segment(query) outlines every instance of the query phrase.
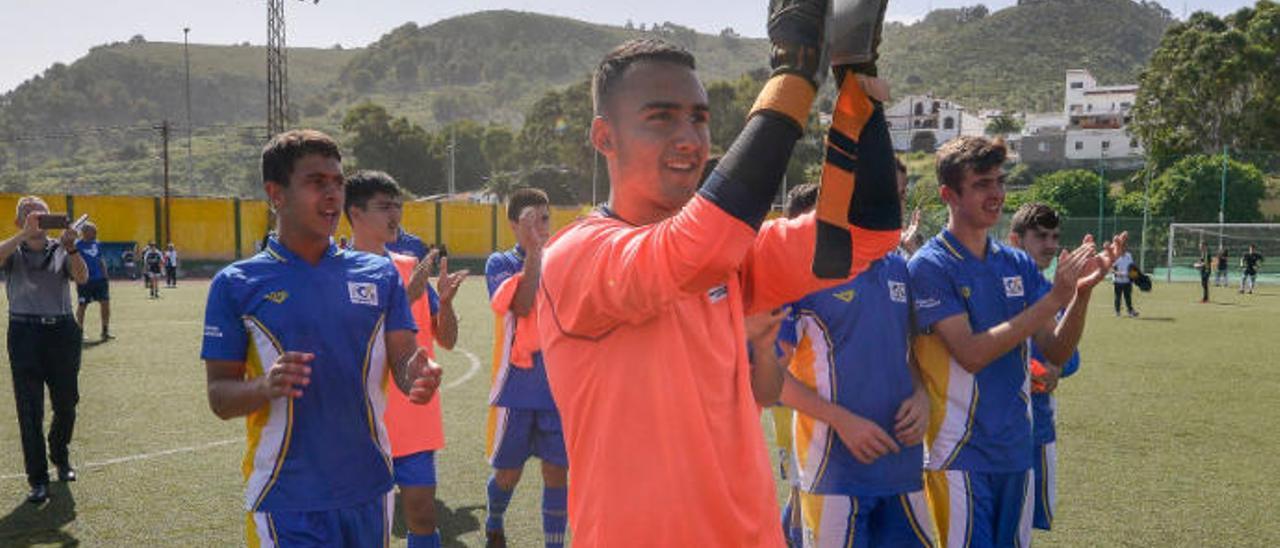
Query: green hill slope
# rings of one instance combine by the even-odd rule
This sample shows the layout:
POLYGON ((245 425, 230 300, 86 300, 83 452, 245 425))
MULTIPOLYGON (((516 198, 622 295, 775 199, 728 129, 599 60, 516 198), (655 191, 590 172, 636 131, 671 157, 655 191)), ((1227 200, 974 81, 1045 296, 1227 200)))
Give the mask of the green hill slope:
MULTIPOLYGON (((706 35, 670 22, 642 29, 593 24, 560 17, 510 11, 488 11, 452 18, 421 27, 411 23, 400 26, 363 49, 290 48, 288 56, 292 115, 296 123, 336 131, 349 107, 369 99, 431 131, 461 118, 519 127, 533 104, 550 90, 584 80, 604 53, 630 37, 657 36, 683 45, 695 52, 703 81, 731 80, 765 66, 767 42, 733 35, 706 35)), ((882 49, 882 74, 894 82, 896 95, 931 92, 977 109, 1059 110, 1065 69, 1087 67, 1104 83, 1133 82, 1172 19, 1159 5, 1128 0, 1022 0, 1021 5, 990 13, 982 7, 935 11, 917 24, 888 24, 882 49)), ((137 41, 100 46, 70 65, 57 64, 0 97, 0 191, 153 192, 159 181, 157 133, 147 127, 163 119, 185 122, 183 45, 137 41)), ((258 186, 253 166, 265 129, 265 52, 262 47, 193 45, 191 51, 194 136, 192 176, 175 185, 176 192, 191 194, 246 194, 258 186)), ((183 140, 173 145, 174 173, 185 175, 183 140)), ((180 127, 173 137, 185 137, 180 127)))
POLYGON ((1133 83, 1173 20, 1167 11, 1154 2, 1137 3, 1131 0, 1022 0, 1021 5, 988 14, 984 7, 934 11, 914 25, 891 24, 886 27, 882 55, 883 74, 895 84, 895 95, 930 92, 975 108, 999 108, 1032 111, 1060 111, 1066 69, 1087 68, 1104 84, 1133 83))

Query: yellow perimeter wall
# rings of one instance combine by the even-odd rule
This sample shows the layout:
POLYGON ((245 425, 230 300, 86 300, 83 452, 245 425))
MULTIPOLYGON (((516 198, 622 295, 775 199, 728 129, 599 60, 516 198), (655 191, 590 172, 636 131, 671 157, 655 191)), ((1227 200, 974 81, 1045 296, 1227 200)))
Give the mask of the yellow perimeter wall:
MULTIPOLYGON (((228 261, 251 255, 268 228, 268 208, 264 201, 221 198, 171 198, 169 219, 173 242, 185 260, 228 261), (235 244, 239 234, 239 255, 235 244)), ((412 202, 405 204, 403 224, 406 230, 418 236, 428 243, 442 243, 448 246, 451 255, 466 257, 482 257, 495 250, 510 248, 516 241, 505 216, 505 208, 499 205, 458 202, 412 202)), ((163 203, 159 198, 127 196, 75 196, 41 195, 53 212, 68 212, 76 217, 87 213, 98 228, 100 242, 135 242, 140 246, 152 241, 163 243, 163 203)), ((556 231, 589 212, 585 207, 552 207, 552 231, 556 231)), ((0 216, 12 220, 20 194, 0 194, 0 216)), ((344 217, 335 236, 350 238, 350 228, 344 217)))

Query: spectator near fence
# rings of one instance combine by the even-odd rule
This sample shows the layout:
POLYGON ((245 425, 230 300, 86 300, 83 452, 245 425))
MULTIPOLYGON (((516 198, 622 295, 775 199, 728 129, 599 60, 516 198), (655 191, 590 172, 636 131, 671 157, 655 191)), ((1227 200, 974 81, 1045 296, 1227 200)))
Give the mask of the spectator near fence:
POLYGON ((164 268, 166 279, 166 287, 172 288, 176 287, 177 275, 179 264, 178 254, 173 243, 171 241, 163 255, 164 261, 164 268))
POLYGON ((87 266, 75 244, 77 232, 66 228, 57 240, 50 238, 43 227, 45 219, 52 219, 45 201, 30 195, 18 200, 15 223, 19 232, 0 243, 0 269, 5 275, 9 311, 8 348, 27 479, 31 489, 26 501, 37 505, 48 499, 49 474, 45 455, 57 467, 59 481, 74 481, 76 476, 69 459, 69 448, 75 421, 75 408, 78 401, 78 376, 81 354, 81 331, 72 314, 69 279, 82 284, 88 280, 87 266), (48 385, 53 416, 49 434, 47 455, 43 431, 44 389, 48 385))

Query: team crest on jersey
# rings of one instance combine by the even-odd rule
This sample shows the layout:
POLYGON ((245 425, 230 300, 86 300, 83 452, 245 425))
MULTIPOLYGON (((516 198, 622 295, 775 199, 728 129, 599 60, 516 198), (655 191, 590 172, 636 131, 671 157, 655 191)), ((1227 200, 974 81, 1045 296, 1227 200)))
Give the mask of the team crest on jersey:
POLYGON ((903 303, 907 303, 907 291, 906 284, 901 282, 890 280, 888 284, 889 293, 890 297, 893 302, 903 303))
POLYGON ((359 304, 376 306, 378 302, 377 288, 375 284, 364 282, 350 282, 349 280, 348 285, 350 300, 352 304, 359 304))
POLYGON ((852 301, 856 294, 853 289, 837 292, 833 294, 834 297, 844 302, 848 303, 852 301))
POLYGON ((264 299, 273 303, 278 304, 282 304, 289 296, 288 292, 284 290, 278 290, 270 293, 264 296, 264 299))
POLYGON ((1005 291, 1007 297, 1021 297, 1025 295, 1022 279, 1019 275, 1012 277, 1007 277, 1003 278, 1003 283, 1005 291))
POLYGON ((709 290, 707 295, 711 303, 716 303, 724 299, 728 294, 727 285, 721 284, 709 290))

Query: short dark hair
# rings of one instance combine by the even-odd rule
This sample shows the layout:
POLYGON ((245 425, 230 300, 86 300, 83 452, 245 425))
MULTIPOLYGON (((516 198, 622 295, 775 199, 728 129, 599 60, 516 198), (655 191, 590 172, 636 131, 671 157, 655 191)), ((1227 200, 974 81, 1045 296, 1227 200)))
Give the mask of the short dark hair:
POLYGON ((791 189, 787 194, 787 200, 785 208, 785 215, 789 218, 793 218, 803 214, 815 208, 817 199, 819 194, 819 185, 815 183, 804 183, 791 189))
POLYGON ((1024 236, 1028 229, 1035 228, 1046 230, 1052 230, 1060 227, 1060 218, 1054 209, 1046 204, 1038 203, 1025 203, 1014 214, 1011 221, 1011 231, 1020 236, 1024 236))
POLYGON ((333 138, 322 132, 315 130, 306 129, 287 131, 274 136, 262 150, 262 170, 263 182, 271 181, 283 186, 288 186, 296 160, 310 154, 318 154, 327 158, 342 159, 338 144, 333 138))
POLYGON ((512 222, 518 221, 520 214, 525 207, 548 206, 550 203, 547 195, 543 190, 535 188, 521 188, 514 191, 508 199, 507 214, 507 218, 512 222))
POLYGON ((392 197, 400 197, 403 193, 397 182, 387 173, 374 170, 361 170, 345 178, 344 189, 344 213, 350 223, 350 208, 355 207, 365 210, 370 199, 379 194, 385 194, 392 197))
POLYGON ((597 67, 592 80, 593 114, 598 115, 602 114, 605 103, 631 64, 642 61, 668 62, 696 70, 695 58, 690 52, 679 46, 654 38, 629 40, 608 52, 597 67))
POLYGON ((994 140, 979 136, 962 136, 947 142, 937 151, 936 166, 938 182, 958 193, 962 190, 960 186, 965 177, 966 170, 970 170, 974 173, 986 173, 1003 165, 1007 157, 1007 149, 1003 140, 998 138, 994 140))

